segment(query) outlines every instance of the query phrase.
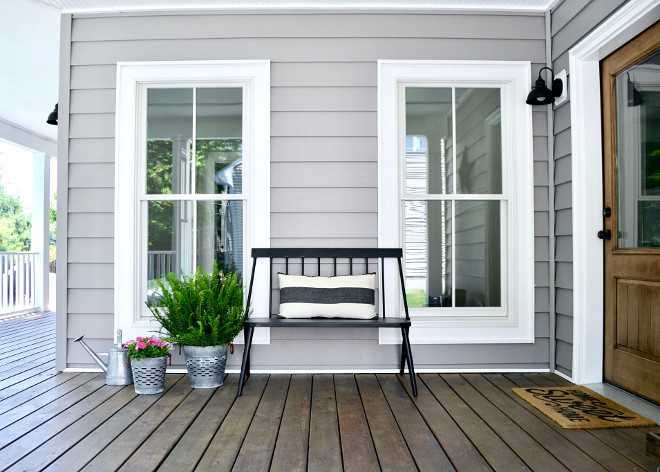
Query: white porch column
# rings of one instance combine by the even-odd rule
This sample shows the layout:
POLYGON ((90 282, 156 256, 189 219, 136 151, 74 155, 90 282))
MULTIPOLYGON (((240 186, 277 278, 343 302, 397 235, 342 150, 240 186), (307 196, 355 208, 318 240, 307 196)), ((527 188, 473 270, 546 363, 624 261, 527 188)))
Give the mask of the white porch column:
POLYGON ((32 221, 31 250, 36 252, 35 259, 35 308, 39 310, 47 310, 49 297, 49 223, 50 217, 49 213, 50 203, 50 157, 41 152, 33 152, 33 198, 32 221))

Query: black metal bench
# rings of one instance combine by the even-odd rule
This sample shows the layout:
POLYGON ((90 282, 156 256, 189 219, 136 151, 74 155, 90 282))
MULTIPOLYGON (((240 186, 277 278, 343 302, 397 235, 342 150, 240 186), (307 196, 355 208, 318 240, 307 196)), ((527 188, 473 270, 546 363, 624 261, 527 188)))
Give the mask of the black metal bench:
POLYGON ((251 317, 245 322, 244 335, 245 343, 238 389, 238 395, 242 395, 242 389, 250 374, 250 352, 255 327, 285 328, 393 328, 401 330, 402 342, 400 374, 404 374, 405 363, 407 362, 413 394, 417 397, 417 390, 409 334, 411 324, 406 297, 402 264, 402 248, 253 248, 251 254, 253 261, 248 293, 247 306, 251 304, 255 271, 259 259, 269 259, 269 317, 251 317), (380 276, 380 313, 376 318, 368 319, 334 318, 283 318, 277 314, 279 301, 273 301, 273 279, 277 277, 277 273, 302 275, 322 275, 322 267, 331 266, 332 275, 356 275, 377 272, 380 276), (385 317, 385 262, 388 258, 397 260, 401 292, 405 314, 404 318, 397 316, 385 317), (338 263, 349 272, 337 274, 338 263), (311 265, 314 269, 312 274, 305 272, 311 265))

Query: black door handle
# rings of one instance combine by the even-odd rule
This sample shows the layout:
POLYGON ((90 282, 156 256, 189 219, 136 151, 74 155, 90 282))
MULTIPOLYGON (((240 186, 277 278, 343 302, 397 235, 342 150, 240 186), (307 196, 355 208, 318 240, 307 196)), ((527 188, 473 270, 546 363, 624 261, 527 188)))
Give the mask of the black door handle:
POLYGON ((599 239, 606 240, 611 240, 612 234, 610 230, 600 230, 597 235, 599 239))

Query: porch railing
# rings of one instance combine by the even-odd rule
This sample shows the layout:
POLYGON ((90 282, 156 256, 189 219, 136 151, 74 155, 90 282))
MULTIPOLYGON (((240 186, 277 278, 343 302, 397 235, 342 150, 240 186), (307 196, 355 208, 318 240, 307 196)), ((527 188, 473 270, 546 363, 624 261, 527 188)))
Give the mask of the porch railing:
POLYGON ((3 314, 35 308, 36 281, 35 274, 35 252, 0 252, 0 273, 1 277, 0 286, 0 313, 3 314))
POLYGON ((148 251, 148 280, 156 280, 173 271, 174 264, 174 258, 176 254, 176 251, 148 251))

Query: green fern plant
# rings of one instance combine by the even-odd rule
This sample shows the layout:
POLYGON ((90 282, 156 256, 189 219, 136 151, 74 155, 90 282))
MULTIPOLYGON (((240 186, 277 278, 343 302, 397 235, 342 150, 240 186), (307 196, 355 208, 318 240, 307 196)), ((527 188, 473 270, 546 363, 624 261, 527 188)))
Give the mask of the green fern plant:
POLYGON ((181 345, 199 346, 228 345, 240 333, 250 310, 243 307, 243 289, 238 275, 232 270, 220 271, 216 263, 211 273, 202 273, 199 267, 193 276, 185 276, 180 279, 174 272, 165 276, 166 284, 161 279, 157 283, 161 294, 152 301, 148 301, 147 305, 155 318, 161 325, 167 341, 181 345))

